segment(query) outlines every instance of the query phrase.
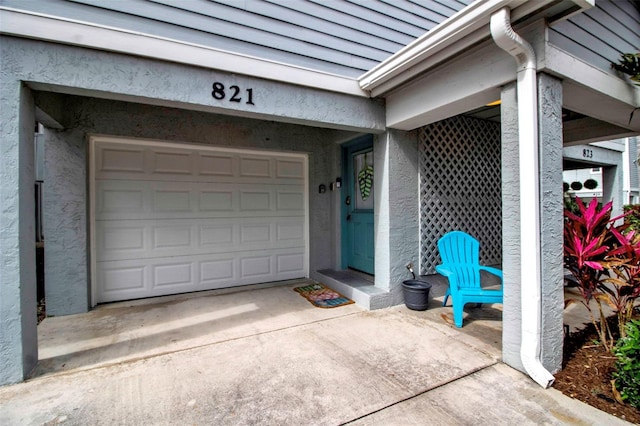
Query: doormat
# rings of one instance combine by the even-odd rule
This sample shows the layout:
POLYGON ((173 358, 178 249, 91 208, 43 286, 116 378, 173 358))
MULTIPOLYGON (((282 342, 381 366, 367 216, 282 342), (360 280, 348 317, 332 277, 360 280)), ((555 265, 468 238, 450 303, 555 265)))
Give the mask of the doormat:
POLYGON ((354 303, 353 301, 343 296, 337 292, 321 284, 314 284, 295 288, 293 290, 297 292, 304 297, 315 306, 321 308, 332 308, 346 305, 354 303))

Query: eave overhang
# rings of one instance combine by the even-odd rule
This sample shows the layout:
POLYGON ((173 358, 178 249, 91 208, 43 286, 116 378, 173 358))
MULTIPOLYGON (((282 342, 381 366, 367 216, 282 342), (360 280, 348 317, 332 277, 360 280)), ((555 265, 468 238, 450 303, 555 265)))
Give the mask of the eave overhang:
POLYGON ((0 34, 46 41, 148 58, 257 77, 270 80, 360 97, 369 97, 369 92, 361 89, 356 79, 330 73, 200 45, 123 29, 0 6, 0 34))
POLYGON ((472 3, 378 65, 358 78, 361 88, 370 92, 372 97, 381 96, 466 50, 472 46, 490 38, 489 24, 492 13, 506 6, 511 10, 512 22, 516 23, 531 18, 545 18, 554 22, 595 6, 595 0, 538 0, 534 1, 518 0, 477 0, 472 3))

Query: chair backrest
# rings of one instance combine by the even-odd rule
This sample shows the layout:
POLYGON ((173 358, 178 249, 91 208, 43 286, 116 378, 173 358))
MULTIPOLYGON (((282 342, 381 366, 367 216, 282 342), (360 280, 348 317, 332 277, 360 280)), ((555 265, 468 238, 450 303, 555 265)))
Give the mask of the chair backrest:
POLYGON ((470 235, 460 231, 452 231, 440 238, 438 242, 438 248, 443 264, 449 269, 453 270, 459 278, 458 280, 458 287, 480 287, 479 258, 479 242, 470 235))

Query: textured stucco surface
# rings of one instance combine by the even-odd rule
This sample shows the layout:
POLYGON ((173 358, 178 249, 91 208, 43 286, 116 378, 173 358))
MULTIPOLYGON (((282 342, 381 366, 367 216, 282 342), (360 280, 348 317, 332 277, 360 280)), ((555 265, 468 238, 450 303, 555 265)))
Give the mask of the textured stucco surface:
POLYGON ((541 248, 542 310, 542 363, 550 372, 554 373, 562 369, 564 291, 563 286, 563 229, 562 154, 563 150, 562 129, 562 84, 560 80, 547 74, 539 73, 538 78, 540 166, 541 234, 541 248))
POLYGON ((376 177, 375 220, 375 230, 376 286, 391 292, 392 304, 402 303, 401 282, 411 277, 405 267, 409 261, 417 265, 419 253, 418 194, 418 168, 417 131, 407 132, 390 129, 384 134, 376 137, 374 149, 376 177))
MULTIPOLYGON (((279 121, 350 130, 381 132, 385 129, 384 105, 380 101, 286 84, 243 75, 223 73, 218 71, 93 50, 4 36, 0 38, 4 68, 18 79, 29 82, 30 86, 38 90, 51 90, 66 93, 130 101, 279 121), (212 86, 215 81, 226 85, 226 98, 218 101, 212 97, 212 86), (229 102, 231 85, 238 85, 242 102, 229 102), (246 89, 253 89, 253 106, 246 103, 246 89)), ((259 75, 259 70, 247 70, 252 73, 259 75)))
POLYGON ((47 314, 56 316, 86 312, 88 308, 89 292, 87 284, 88 270, 87 238, 86 167, 87 150, 83 132, 79 129, 60 132, 45 129, 45 163, 43 225, 45 240, 45 295, 47 303, 47 314))
POLYGON ((0 83, 0 132, 2 139, 0 150, 0 248, 0 384, 18 382, 27 376, 37 362, 36 303, 34 209, 33 187, 34 177, 33 122, 34 124, 33 99, 30 90, 3 72, 0 83))
POLYGON ((345 136, 343 132, 289 124, 212 114, 124 102, 46 93, 38 93, 38 100, 45 104, 44 99, 53 96, 62 98, 64 114, 60 120, 67 130, 61 131, 48 130, 46 134, 47 153, 45 183, 46 287, 48 312, 58 315, 87 311, 89 307, 88 265, 87 248, 88 243, 86 213, 88 202, 86 186, 87 135, 94 134, 153 139, 179 143, 195 143, 242 148, 301 152, 309 154, 310 270, 335 268, 333 250, 335 239, 332 226, 333 198, 330 192, 319 194, 318 187, 321 183, 327 186, 339 173, 339 145, 335 143, 336 138, 345 136))
POLYGON ((503 361, 513 367, 523 371, 523 367, 520 357, 521 327, 520 258, 520 205, 519 190, 520 182, 519 173, 518 116, 516 94, 516 86, 514 82, 504 87, 501 94, 502 170, 503 252, 503 323, 502 335, 503 361))
MULTIPOLYGON (((540 169, 541 271, 542 293, 542 328, 541 357, 543 365, 552 373, 561 369, 563 336, 563 317, 564 297, 563 293, 562 226, 563 222, 562 185, 562 86, 560 81, 546 74, 538 74, 540 169)), ((503 175, 503 259, 504 281, 503 336, 503 361, 513 367, 523 370, 520 354, 521 330, 521 284, 520 231, 518 123, 517 114, 516 85, 512 84, 503 88, 501 99, 503 175)))
POLYGON ((603 199, 606 200, 612 201, 612 217, 618 216, 623 213, 623 207, 624 203, 623 194, 624 183, 623 166, 623 156, 619 155, 615 164, 610 166, 604 166, 602 169, 602 179, 603 199))

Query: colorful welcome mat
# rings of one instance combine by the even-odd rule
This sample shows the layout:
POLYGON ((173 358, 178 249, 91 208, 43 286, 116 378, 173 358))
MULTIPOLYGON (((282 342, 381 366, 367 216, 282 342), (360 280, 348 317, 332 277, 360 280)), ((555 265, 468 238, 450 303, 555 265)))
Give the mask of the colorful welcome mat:
POLYGON ((333 308, 354 303, 353 301, 343 296, 337 292, 321 284, 314 284, 295 288, 293 290, 297 292, 304 297, 316 307, 325 308, 333 308))

